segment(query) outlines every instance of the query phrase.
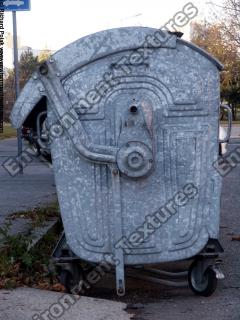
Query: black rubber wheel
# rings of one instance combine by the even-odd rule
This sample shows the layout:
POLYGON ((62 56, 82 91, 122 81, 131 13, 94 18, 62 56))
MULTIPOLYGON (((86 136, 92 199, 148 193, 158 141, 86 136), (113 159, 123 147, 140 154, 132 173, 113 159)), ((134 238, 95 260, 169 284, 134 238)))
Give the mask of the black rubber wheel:
POLYGON ((74 284, 73 277, 70 271, 66 270, 62 270, 60 273, 59 278, 60 283, 65 287, 67 293, 71 293, 73 288, 74 288, 74 284))
POLYGON ((197 271, 197 264, 200 262, 196 260, 192 264, 189 269, 188 276, 188 280, 190 289, 197 295, 203 296, 207 297, 212 295, 215 291, 217 286, 217 281, 216 274, 212 268, 210 267, 207 268, 204 273, 202 279, 198 280, 197 271))

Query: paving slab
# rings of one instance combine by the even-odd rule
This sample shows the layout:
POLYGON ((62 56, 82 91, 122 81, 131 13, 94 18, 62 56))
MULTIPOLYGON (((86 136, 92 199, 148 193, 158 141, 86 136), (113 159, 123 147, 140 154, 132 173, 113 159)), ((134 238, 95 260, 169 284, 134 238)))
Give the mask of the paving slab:
POLYGON ((51 319, 67 320, 127 320, 131 319, 129 314, 124 310, 127 306, 123 303, 93 298, 81 297, 65 294, 35 289, 25 288, 20 288, 12 291, 0 290, 0 320, 53 320, 51 319))

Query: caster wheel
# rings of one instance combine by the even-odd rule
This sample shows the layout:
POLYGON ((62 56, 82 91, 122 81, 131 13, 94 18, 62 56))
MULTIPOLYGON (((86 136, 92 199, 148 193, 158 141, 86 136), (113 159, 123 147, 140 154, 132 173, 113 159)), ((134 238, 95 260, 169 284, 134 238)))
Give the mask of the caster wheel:
POLYGON ((72 275, 70 271, 66 270, 62 270, 60 273, 59 278, 60 283, 65 287, 66 291, 66 293, 72 293, 73 290, 75 286, 74 280, 72 275))
POLYGON ((36 153, 36 157, 39 157, 41 155, 40 146, 36 143, 34 143, 32 147, 35 153, 36 153))
POLYGON ((192 263, 192 264, 189 269, 188 276, 188 280, 190 289, 197 295, 199 295, 207 297, 211 295, 215 292, 217 285, 217 281, 216 274, 212 269, 211 267, 208 267, 205 271, 203 275, 201 275, 199 264, 202 262, 197 260, 192 263))

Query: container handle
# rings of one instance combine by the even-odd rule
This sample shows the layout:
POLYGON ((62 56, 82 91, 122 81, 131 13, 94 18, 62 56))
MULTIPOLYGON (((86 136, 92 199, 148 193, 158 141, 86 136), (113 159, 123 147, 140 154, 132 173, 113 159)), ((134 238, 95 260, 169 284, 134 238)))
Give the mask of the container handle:
POLYGON ((220 105, 220 108, 222 108, 226 110, 227 110, 228 120, 228 124, 226 137, 224 139, 220 139, 219 142, 220 143, 224 143, 229 142, 230 136, 231 136, 232 122, 232 112, 231 108, 225 105, 220 105))

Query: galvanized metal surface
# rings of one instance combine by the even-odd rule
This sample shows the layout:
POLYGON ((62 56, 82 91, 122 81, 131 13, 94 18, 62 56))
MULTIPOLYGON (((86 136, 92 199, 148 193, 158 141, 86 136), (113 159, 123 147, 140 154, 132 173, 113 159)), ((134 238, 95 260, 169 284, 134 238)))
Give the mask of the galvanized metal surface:
MULTIPOLYGON (((76 255, 85 260, 96 262, 106 259, 105 254, 115 254, 120 262, 118 269, 118 281, 123 278, 123 264, 144 264, 180 260, 194 256, 201 251, 210 238, 218 238, 221 179, 212 165, 218 158, 219 104, 219 74, 220 64, 200 49, 174 36, 160 48, 154 48, 142 63, 131 65, 131 73, 119 77, 118 83, 108 89, 104 97, 69 127, 61 137, 53 139, 51 146, 57 190, 68 244, 76 255), (193 183, 198 189, 198 195, 183 207, 140 246, 133 247, 130 254, 114 247, 122 236, 129 237, 144 221, 146 216, 155 213, 188 183, 193 183)), ((81 39, 57 52, 47 64, 47 74, 35 74, 24 89, 15 106, 12 115, 13 124, 18 128, 43 94, 48 97, 48 125, 53 125, 81 101, 102 79, 103 75, 123 57, 131 55, 133 49, 141 48, 146 36, 153 33, 155 29, 135 27, 104 31, 81 39)))

